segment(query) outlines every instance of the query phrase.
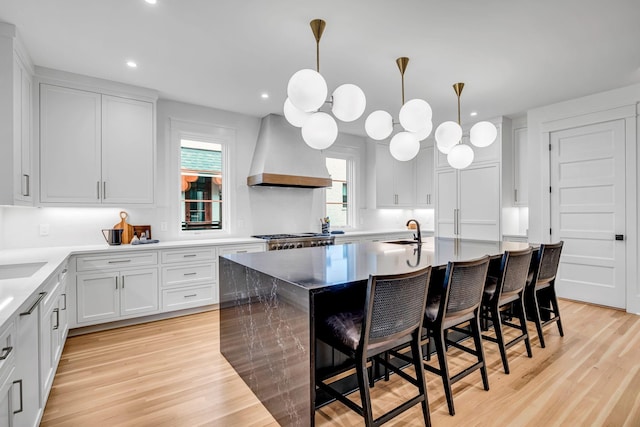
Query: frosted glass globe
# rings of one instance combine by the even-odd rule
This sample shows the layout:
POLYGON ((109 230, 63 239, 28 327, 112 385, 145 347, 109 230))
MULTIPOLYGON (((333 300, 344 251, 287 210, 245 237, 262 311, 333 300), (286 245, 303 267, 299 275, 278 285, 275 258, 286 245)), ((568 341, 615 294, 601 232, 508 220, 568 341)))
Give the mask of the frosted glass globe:
POLYGON ((364 93, 358 86, 351 84, 343 84, 334 90, 332 97, 333 104, 332 111, 336 118, 345 122, 351 122, 359 118, 363 113, 366 107, 366 98, 364 93))
POLYGON ((444 154, 448 154, 453 147, 459 142, 462 136, 462 128, 455 122, 451 121, 447 121, 440 124, 437 128, 435 133, 435 137, 437 144, 437 148, 444 154))
POLYGON ((393 132, 393 121, 392 116, 387 112, 382 110, 378 110, 371 113, 367 118, 365 122, 365 131, 369 137, 375 140, 382 140, 388 137, 393 132))
POLYGON ((332 145, 336 140, 338 133, 338 128, 335 119, 328 114, 323 112, 316 112, 309 117, 302 128, 302 135, 304 142, 312 148, 320 150, 325 149, 332 145))
POLYGON ((482 121, 475 124, 470 130, 470 140, 472 144, 478 147, 486 147, 492 144, 495 140, 497 136, 497 129, 493 123, 486 121, 482 121))
POLYGON ((287 88, 287 95, 295 107, 304 112, 310 112, 318 110, 326 101, 328 92, 326 83, 323 77, 316 71, 309 69, 303 69, 295 73, 289 80, 287 88))
POLYGON ((472 162, 474 158, 474 154, 473 149, 469 146, 465 144, 456 144, 450 151, 447 156, 448 163, 455 169, 463 169, 469 166, 472 162))
POLYGON ((430 134, 432 130, 433 125, 431 121, 428 121, 426 127, 417 132, 410 132, 419 140, 417 141, 421 141, 427 138, 430 134))
POLYGON ((409 132, 399 132, 391 139, 390 146, 390 154, 396 159, 400 161, 407 161, 413 159, 418 153, 420 148, 420 144, 416 137, 409 132))
POLYGON ((285 101, 283 111, 285 117, 290 124, 296 127, 302 127, 306 121, 313 113, 305 112, 300 110, 293 105, 293 104, 288 97, 285 101))
POLYGON ((432 110, 429 104, 425 101, 421 99, 413 99, 408 101, 401 107, 399 115, 399 120, 404 129, 411 132, 416 132, 425 127, 426 122, 431 121, 432 115, 432 110))

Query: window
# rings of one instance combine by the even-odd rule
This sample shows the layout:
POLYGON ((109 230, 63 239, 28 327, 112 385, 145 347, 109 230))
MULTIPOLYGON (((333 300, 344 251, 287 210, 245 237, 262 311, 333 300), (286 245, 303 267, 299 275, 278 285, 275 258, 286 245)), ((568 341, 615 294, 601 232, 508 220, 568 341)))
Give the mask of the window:
POLYGON ((332 187, 326 189, 326 214, 330 219, 331 227, 343 227, 352 226, 354 221, 352 189, 353 161, 344 158, 326 157, 326 164, 328 171, 332 179, 332 187))
POLYGON ((222 162, 223 148, 221 144, 187 139, 180 139, 180 148, 182 230, 222 230, 223 218, 223 194, 222 189, 223 177, 222 162))

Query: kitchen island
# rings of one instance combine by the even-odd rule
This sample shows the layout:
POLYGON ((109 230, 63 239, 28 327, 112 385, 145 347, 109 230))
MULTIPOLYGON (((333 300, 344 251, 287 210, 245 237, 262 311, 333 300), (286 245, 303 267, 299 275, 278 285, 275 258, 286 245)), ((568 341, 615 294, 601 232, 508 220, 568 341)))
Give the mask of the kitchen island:
POLYGON ((393 274, 409 272, 429 266, 445 266, 448 261, 469 260, 486 255, 499 256, 506 250, 516 250, 528 247, 528 243, 510 242, 493 242, 429 237, 420 244, 366 243, 259 253, 227 255, 219 258, 220 278, 220 349, 224 356, 281 425, 313 425, 316 401, 315 376, 324 365, 323 355, 316 354, 315 335, 315 320, 328 312, 363 304, 367 280, 370 274, 393 274))

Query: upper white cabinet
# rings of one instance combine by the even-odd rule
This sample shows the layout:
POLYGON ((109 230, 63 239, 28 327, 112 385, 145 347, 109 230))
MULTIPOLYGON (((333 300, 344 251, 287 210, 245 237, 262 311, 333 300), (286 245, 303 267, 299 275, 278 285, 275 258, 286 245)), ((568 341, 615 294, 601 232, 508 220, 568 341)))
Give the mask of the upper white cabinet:
POLYGON ((40 87, 40 203, 45 204, 119 205, 128 204, 152 204, 154 199, 154 120, 153 103, 42 83, 40 87))
POLYGON ((433 146, 429 145, 423 146, 414 160, 404 162, 398 161, 391 156, 388 144, 376 143, 375 171, 376 183, 376 207, 381 208, 402 208, 431 207, 433 202, 433 146))
POLYGON ((384 208, 412 207, 415 202, 415 164, 413 161, 401 162, 392 157, 387 144, 378 143, 376 146, 376 195, 377 207, 384 208))
POLYGON ((494 122, 498 130, 498 135, 495 142, 488 147, 480 148, 473 146, 474 154, 474 161, 467 169, 457 170, 450 167, 447 162, 446 156, 438 151, 437 158, 437 167, 435 175, 436 198, 435 205, 435 234, 440 237, 450 237, 485 240, 501 240, 501 206, 502 202, 501 169, 503 138, 511 136, 511 124, 509 119, 503 118, 494 122))
POLYGON ((416 165, 416 207, 425 208, 429 208, 433 207, 434 201, 433 180, 434 182, 434 149, 433 145, 426 145, 420 149, 415 161, 416 165))
POLYGON ((528 151, 527 146, 528 142, 527 135, 527 127, 522 128, 515 128, 513 134, 513 188, 514 206, 528 206, 528 151))
POLYGON ((0 141, 4 141, 0 145, 0 177, 3 184, 0 188, 0 205, 32 205, 34 193, 32 163, 32 66, 26 53, 15 36, 15 26, 8 24, 0 23, 0 141))

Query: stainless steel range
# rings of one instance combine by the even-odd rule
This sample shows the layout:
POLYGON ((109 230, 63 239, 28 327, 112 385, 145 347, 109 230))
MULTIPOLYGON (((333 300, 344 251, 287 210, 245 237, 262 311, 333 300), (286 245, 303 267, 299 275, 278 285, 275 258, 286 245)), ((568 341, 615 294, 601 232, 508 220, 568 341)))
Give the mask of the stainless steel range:
POLYGON ((255 235, 251 237, 260 238, 266 240, 268 244, 268 250, 275 250, 292 249, 308 247, 315 247, 333 245, 336 238, 332 235, 316 233, 300 233, 298 234, 282 234, 260 235, 255 235))

